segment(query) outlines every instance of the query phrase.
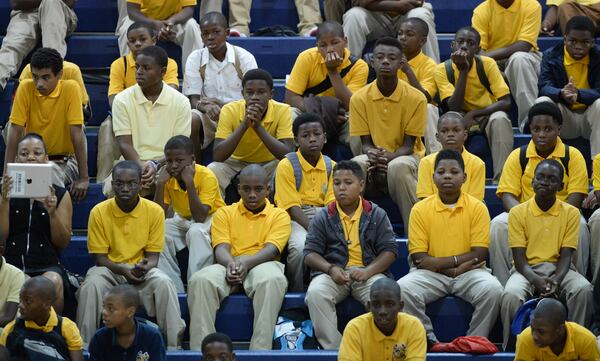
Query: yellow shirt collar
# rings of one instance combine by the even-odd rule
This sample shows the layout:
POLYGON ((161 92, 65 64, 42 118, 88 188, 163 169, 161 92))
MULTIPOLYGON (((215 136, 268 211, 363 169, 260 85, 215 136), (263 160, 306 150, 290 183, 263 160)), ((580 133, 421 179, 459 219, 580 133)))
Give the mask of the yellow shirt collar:
POLYGON ((266 201, 265 199, 266 203, 265 206, 262 211, 256 214, 246 208, 244 204, 242 199, 239 199, 241 200, 237 202, 238 209, 241 215, 250 214, 251 217, 266 216, 273 206, 272 205, 267 198, 266 201))
POLYGON ((50 315, 48 320, 46 324, 41 326, 37 325, 34 321, 30 321, 26 320, 25 323, 25 327, 31 329, 40 330, 46 333, 51 332, 54 328, 54 327, 58 325, 58 318, 56 313, 52 306, 50 310, 50 315))
POLYGON ((44 95, 40 93, 36 88, 35 93, 35 94, 40 97, 54 98, 58 98, 60 96, 62 88, 63 80, 59 80, 56 87, 55 88, 49 95, 44 95))
POLYGON ((128 68, 132 68, 135 69, 136 65, 135 60, 133 57, 133 53, 130 52, 130 53, 126 55, 127 64, 128 68))
POLYGON ((337 211, 342 219, 348 222, 349 221, 353 222, 354 221, 359 220, 363 210, 362 203, 362 197, 359 197, 359 204, 357 208, 352 217, 350 217, 346 214, 343 211, 340 206, 338 202, 336 202, 337 211))
POLYGON ((464 194, 462 191, 461 194, 458 199, 453 209, 448 207, 448 205, 444 204, 438 194, 435 195, 435 201, 434 205, 435 209, 436 212, 453 211, 454 209, 463 208, 465 203, 464 198, 464 194))
POLYGON ((392 94, 388 97, 386 97, 382 94, 378 88, 376 80, 371 83, 371 88, 369 91, 370 98, 374 101, 383 99, 387 99, 395 102, 399 102, 401 98, 403 93, 402 80, 399 79, 396 88, 392 94))
MULTIPOLYGON (((557 137, 556 145, 552 153, 548 157, 547 159, 556 158, 561 158, 565 157, 566 148, 560 137, 557 137)), ((542 157, 538 154, 534 143, 532 139, 528 145, 526 152, 526 158, 534 158, 536 157, 541 159, 542 157)))
POLYGON ((427 59, 426 55, 421 51, 420 50, 419 54, 410 60, 408 62, 411 68, 415 68, 419 67, 419 65, 423 64, 427 59))
POLYGON ((326 171, 326 168, 324 159, 322 153, 316 165, 316 166, 313 167, 302 155, 300 151, 299 150, 296 152, 301 166, 304 172, 309 172, 312 170, 317 170, 326 171))
POLYGON ((555 217, 559 215, 562 207, 561 201, 557 199, 550 209, 547 210, 549 211, 544 211, 540 209, 535 200, 535 196, 529 201, 530 203, 529 208, 533 216, 537 217, 546 214, 550 214, 550 215, 555 217))
MULTIPOLYGON (((161 92, 158 97, 154 103, 154 104, 171 105, 171 97, 168 92, 167 88, 169 85, 163 81, 163 86, 161 92)), ((137 104, 143 104, 151 102, 144 94, 140 86, 136 83, 133 87, 134 87, 134 93, 135 99, 137 104)))
POLYGON ((135 218, 139 218, 141 214, 142 210, 141 203, 142 205, 143 200, 142 198, 138 196, 138 202, 136 206, 131 212, 127 213, 122 210, 121 209, 116 202, 114 196, 111 200, 112 203, 111 206, 113 216, 117 218, 131 217, 135 218))
POLYGON ((570 56, 570 55, 566 49, 566 46, 564 49, 564 64, 567 66, 577 64, 581 64, 588 65, 590 61, 590 57, 588 53, 584 58, 580 60, 576 60, 570 56))

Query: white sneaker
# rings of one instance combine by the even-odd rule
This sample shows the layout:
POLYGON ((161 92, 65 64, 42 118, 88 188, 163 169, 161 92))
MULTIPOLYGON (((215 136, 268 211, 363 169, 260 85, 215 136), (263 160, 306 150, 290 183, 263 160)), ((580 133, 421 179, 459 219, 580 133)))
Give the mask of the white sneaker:
POLYGON ((247 37, 247 35, 234 28, 231 28, 230 31, 229 36, 232 37, 247 37))

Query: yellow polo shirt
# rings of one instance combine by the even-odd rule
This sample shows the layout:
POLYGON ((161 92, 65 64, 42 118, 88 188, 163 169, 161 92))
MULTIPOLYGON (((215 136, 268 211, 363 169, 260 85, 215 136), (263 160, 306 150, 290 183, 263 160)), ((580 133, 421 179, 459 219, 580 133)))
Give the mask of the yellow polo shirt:
POLYGON ((296 151, 302 171, 302 180, 299 190, 296 189, 296 181, 292 164, 287 158, 282 159, 278 164, 275 179, 275 202, 278 207, 286 210, 294 206, 299 206, 306 205, 322 207, 331 202, 335 199, 333 191, 333 168, 336 163, 332 160, 332 169, 328 180, 325 162, 322 155, 317 163, 314 167, 304 159, 300 151, 296 151))
POLYGON ((115 263, 135 264, 144 258, 144 253, 159 253, 163 250, 165 234, 164 210, 157 204, 140 196, 137 206, 129 213, 123 212, 116 203, 115 198, 108 199, 96 205, 90 212, 88 231, 88 250, 90 254, 107 254, 109 259, 115 263))
MULTIPOLYGON (((209 215, 214 213, 218 208, 226 206, 221 196, 217 179, 213 172, 208 168, 202 165, 196 164, 194 178, 195 192, 198 196, 202 204, 210 207, 209 215)), ((192 215, 189 203, 188 194, 188 190, 183 190, 180 186, 176 178, 171 177, 165 185, 164 192, 164 203, 167 205, 172 204, 174 211, 180 216, 187 219, 191 219, 192 215)))
POLYGON ((498 4, 497 0, 486 0, 475 8, 472 19, 472 25, 479 33, 481 37, 480 46, 485 51, 494 50, 508 46, 518 41, 523 41, 532 45, 532 50, 538 50, 537 41, 541 27, 542 15, 541 6, 537 0, 515 0, 509 8, 505 8, 498 4))
POLYGON ((220 208, 214 213, 211 230, 212 242, 213 249, 222 244, 230 244, 231 248, 231 255, 235 257, 247 255, 248 256, 256 254, 264 247, 266 243, 270 243, 276 247, 281 253, 287 244, 291 231, 291 221, 287 212, 282 209, 274 207, 268 200, 264 209, 259 214, 254 214, 245 207, 242 199, 240 201, 231 205, 220 208))
MULTIPOLYGON (((482 109, 496 102, 502 97, 510 94, 510 90, 503 77, 494 59, 488 57, 482 56, 483 67, 488 79, 493 95, 489 93, 479 80, 474 59, 468 73, 463 106, 463 111, 470 111, 476 109, 482 109)), ((435 79, 439 94, 442 101, 452 96, 456 87, 449 82, 446 74, 445 63, 437 64, 435 72, 435 79)), ((458 81, 459 71, 455 64, 453 65, 455 81, 458 81)))
MULTIPOLYGON (((478 157, 469 152, 463 147, 462 156, 465 165, 466 181, 462 187, 462 191, 482 201, 484 200, 485 186, 485 163, 478 157)), ((433 181, 434 168, 437 152, 429 155, 421 159, 418 169, 418 180, 416 193, 418 198, 425 198, 431 195, 438 193, 438 189, 433 181)))
POLYGON ((7 263, 4 257, 0 256, 0 287, 1 291, 0 304, 0 314, 4 314, 5 310, 6 304, 10 302, 18 304, 20 299, 20 291, 25 279, 24 272, 12 265, 7 263))
MULTIPOLYGON (((408 61, 408 63, 420 84, 429 94, 433 98, 437 93, 437 89, 434 77, 435 69, 437 65, 435 61, 426 55, 422 51, 412 59, 408 61)), ((398 70, 398 78, 408 83, 409 83, 408 77, 406 75, 402 70, 398 70)))
POLYGON ((150 18, 156 20, 164 20, 181 11, 183 7, 194 6, 197 4, 196 0, 127 0, 128 3, 136 4, 140 5, 141 13, 150 18))
MULTIPOLYGON (((75 351, 82 350, 83 342, 76 324, 73 321, 66 317, 62 317, 61 335, 62 335, 69 351, 75 351)), ((51 306, 49 319, 45 325, 40 326, 33 321, 25 321, 25 327, 29 329, 39 330, 45 333, 50 333, 58 324, 58 318, 55 311, 51 306)), ((0 345, 5 346, 8 337, 13 330, 15 325, 15 319, 5 326, 0 337, 0 345)))
POLYGON ((568 361, 577 360, 600 361, 600 353, 598 349, 597 340, 593 333, 584 327, 574 322, 566 322, 566 330, 567 336, 563 352, 559 355, 555 355, 553 351, 548 347, 541 348, 534 343, 531 327, 527 327, 522 333, 517 336, 516 347, 515 361, 568 361))
POLYGON ((75 153, 71 141, 70 126, 83 125, 83 115, 80 88, 74 80, 60 80, 52 93, 47 96, 39 94, 33 81, 28 79, 21 82, 17 89, 10 117, 10 122, 17 125, 24 126, 26 133, 35 132, 42 136, 46 144, 49 155, 71 155, 75 153))
MULTIPOLYGON (((271 99, 268 103, 268 108, 261 122, 266 131, 278 140, 289 139, 293 139, 292 127, 291 108, 289 105, 281 103, 271 99)), ((273 160, 275 157, 267 148, 252 128, 246 130, 231 157, 238 160, 251 163, 261 163, 273 160)), ((228 138, 240 125, 244 121, 246 110, 246 101, 243 99, 226 104, 221 110, 218 123, 215 138, 224 139, 228 138)))
MULTIPOLYGON (((536 167, 544 158, 538 155, 533 141, 530 141, 526 151, 526 156, 528 161, 524 171, 522 171, 519 156, 520 152, 519 147, 511 152, 505 163, 496 193, 499 197, 504 193, 510 193, 518 197, 521 203, 533 197, 534 193, 532 186, 532 181, 536 167)), ((576 193, 588 194, 588 180, 586 163, 580 151, 573 147, 569 147, 570 153, 568 166, 569 170, 569 176, 565 172, 563 181, 564 185, 563 189, 557 193, 557 198, 565 202, 569 194, 576 193)), ((554 150, 546 159, 556 159, 562 166, 561 158, 565 157, 565 145, 559 137, 554 150)))
POLYGON ((526 257, 529 264, 533 265, 544 262, 556 263, 559 258, 561 248, 568 248, 577 249, 580 220, 580 213, 577 208, 559 200, 547 211, 541 210, 533 197, 531 199, 512 208, 509 213, 508 224, 508 241, 511 248, 521 247, 526 249, 526 257))
MULTIPOLYGON (((592 5, 596 4, 600 2, 600 0, 572 0, 573 2, 586 6, 592 5)), ((546 0, 546 5, 549 6, 558 6, 565 2, 567 0, 546 0)))
MULTIPOLYGON (((324 59, 316 47, 301 52, 298 56, 286 84, 286 89, 302 96, 306 90, 319 84, 327 78, 327 70, 324 59)), ((362 59, 358 59, 351 69, 342 79, 343 82, 352 93, 366 85, 368 76, 368 65, 362 59)), ((338 69, 340 71, 350 65, 350 52, 346 47, 344 55, 344 59, 338 69)), ((330 96, 335 97, 335 92, 332 86, 327 90, 316 95, 319 96, 330 96)))
MULTIPOLYGON (((588 70, 590 58, 588 53, 582 60, 576 60, 571 57, 565 48, 564 53, 564 65, 567 75, 567 79, 573 78, 573 83, 577 89, 590 89, 590 85, 588 79, 588 70)), ((576 103, 570 106, 571 109, 581 109, 586 108, 586 105, 581 103, 576 103)))
MULTIPOLYGON (((112 96, 133 85, 137 84, 136 79, 136 64, 131 52, 126 55, 127 61, 127 71, 125 71, 125 63, 122 57, 119 58, 112 62, 110 69, 110 76, 108 92, 108 96, 112 96)), ((179 86, 178 75, 178 67, 176 62, 172 59, 168 58, 167 70, 163 77, 163 81, 170 85, 174 85, 179 86)))
POLYGON ((433 257, 448 257, 470 252, 472 247, 481 247, 488 248, 490 236, 490 217, 486 206, 479 200, 463 192, 452 209, 443 203, 437 194, 431 196, 415 204, 412 209, 409 222, 409 254, 426 253, 433 257))
POLYGON ((393 333, 389 336, 384 335, 375 324, 373 314, 369 312, 353 319, 349 322, 344 330, 338 356, 338 361, 422 361, 426 359, 427 343, 425 330, 421 322, 414 316, 401 312, 397 314, 397 324, 393 333), (399 349, 394 356, 394 348, 399 349))
POLYGON ((425 132, 427 101, 424 95, 404 81, 399 81, 395 91, 388 97, 383 96, 379 90, 375 80, 355 93, 350 100, 350 136, 363 136, 370 135, 374 144, 385 149, 390 152, 395 152, 404 142, 405 135, 417 137, 413 150, 418 156, 423 156, 425 151, 421 138, 425 132))
POLYGON ((593 190, 596 191, 600 191, 600 154, 597 154, 594 158, 592 163, 593 167, 593 190))
MULTIPOLYGON (((63 61, 63 69, 62 80, 72 80, 76 81, 79 87, 83 106, 89 105, 89 97, 86 89, 84 84, 80 68, 76 64, 67 61, 63 61)), ((27 79, 32 79, 32 75, 31 71, 30 64, 27 64, 21 73, 19 77, 19 81, 20 83, 27 79)))
POLYGON ((362 249, 359 234, 359 222, 363 211, 362 202, 362 198, 360 198, 358 207, 352 217, 349 216, 343 212, 338 203, 336 203, 337 210, 340 217, 343 228, 345 239, 348 245, 349 257, 346 267, 363 267, 364 265, 362 255, 362 249))

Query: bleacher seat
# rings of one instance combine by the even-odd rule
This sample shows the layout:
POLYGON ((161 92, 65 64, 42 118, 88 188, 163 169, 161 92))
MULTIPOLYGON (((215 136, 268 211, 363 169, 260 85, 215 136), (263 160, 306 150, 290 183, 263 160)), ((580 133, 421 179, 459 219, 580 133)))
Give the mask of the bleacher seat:
POLYGON ((102 193, 102 184, 96 183, 90 183, 86 197, 82 201, 73 204, 73 213, 72 228, 75 230, 82 230, 87 231, 88 220, 90 211, 95 205, 106 199, 102 193))

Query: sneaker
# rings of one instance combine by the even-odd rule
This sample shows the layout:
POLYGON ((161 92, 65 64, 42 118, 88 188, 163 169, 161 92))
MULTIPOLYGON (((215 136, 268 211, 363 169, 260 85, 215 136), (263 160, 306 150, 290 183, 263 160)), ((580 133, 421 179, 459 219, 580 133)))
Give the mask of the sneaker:
POLYGON ((232 37, 247 37, 247 35, 234 28, 231 28, 230 31, 229 36, 232 37))
POLYGON ((302 35, 305 37, 316 37, 318 28, 316 26, 312 28, 307 32, 302 35))

